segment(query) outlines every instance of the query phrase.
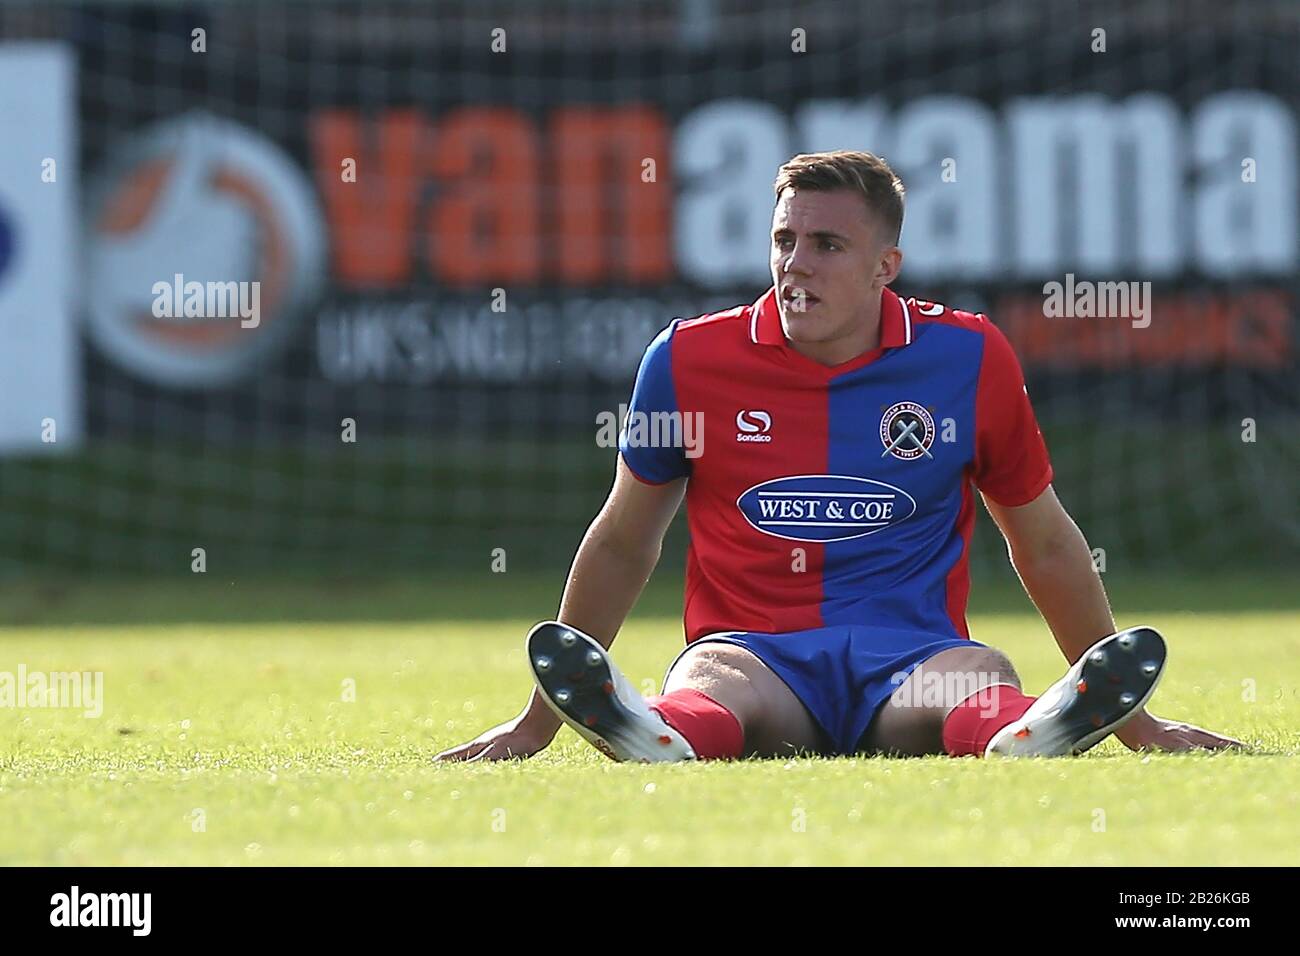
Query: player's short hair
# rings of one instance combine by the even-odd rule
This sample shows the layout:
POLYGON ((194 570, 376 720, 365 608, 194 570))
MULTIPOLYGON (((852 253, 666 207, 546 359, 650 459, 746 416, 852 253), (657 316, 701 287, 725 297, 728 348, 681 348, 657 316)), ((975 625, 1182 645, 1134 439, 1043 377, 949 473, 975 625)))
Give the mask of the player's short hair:
POLYGON ((878 218, 894 244, 898 244, 903 219, 905 189, 901 180, 885 160, 871 153, 862 151, 838 150, 796 155, 780 167, 774 184, 775 194, 778 202, 785 188, 806 189, 816 191, 852 189, 862 196, 869 210, 878 218))

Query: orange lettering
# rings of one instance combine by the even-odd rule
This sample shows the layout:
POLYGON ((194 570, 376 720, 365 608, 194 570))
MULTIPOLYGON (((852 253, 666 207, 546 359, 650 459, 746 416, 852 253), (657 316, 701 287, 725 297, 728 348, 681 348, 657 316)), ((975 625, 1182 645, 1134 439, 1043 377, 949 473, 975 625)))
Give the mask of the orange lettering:
POLYGON ((666 282, 672 275, 669 232, 671 185, 667 164, 669 140, 664 116, 654 108, 630 106, 618 108, 590 107, 559 109, 551 122, 557 184, 555 197, 560 238, 558 268, 560 280, 570 284, 590 284, 608 280, 644 283, 666 282), (655 160, 655 182, 642 182, 642 162, 647 158, 655 160))
POLYGON ((330 233, 335 277, 344 284, 391 286, 408 281, 411 270, 411 238, 417 190, 417 161, 424 132, 424 120, 412 110, 388 111, 378 121, 377 130, 363 130, 360 117, 353 111, 324 111, 313 116, 312 136, 318 185, 323 196, 330 233), (341 176, 343 160, 350 158, 357 162, 356 182, 345 182, 341 176))
POLYGON ((452 285, 475 285, 489 281, 536 283, 540 276, 540 253, 538 163, 537 136, 528 119, 511 108, 465 108, 456 111, 438 125, 432 164, 436 177, 446 181, 431 212, 428 227, 429 257, 435 276, 452 285))

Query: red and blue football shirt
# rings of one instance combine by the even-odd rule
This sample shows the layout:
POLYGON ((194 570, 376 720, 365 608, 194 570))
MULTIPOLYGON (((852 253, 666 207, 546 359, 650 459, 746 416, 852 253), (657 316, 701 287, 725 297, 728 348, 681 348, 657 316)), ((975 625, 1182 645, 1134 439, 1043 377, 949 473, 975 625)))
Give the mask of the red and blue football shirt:
POLYGON ((1053 473, 1015 355, 1005 337, 986 317, 882 291, 880 346, 838 366, 826 367, 792 349, 783 335, 774 288, 753 304, 669 324, 648 346, 638 371, 627 418, 677 413, 703 425, 692 446, 652 440, 663 430, 624 428, 619 452, 638 479, 656 484, 686 477, 689 548, 685 589, 686 640, 721 631, 786 632, 840 625, 879 625, 967 638, 968 550, 975 517, 973 488, 1006 507, 1030 503, 1050 484, 1053 473))

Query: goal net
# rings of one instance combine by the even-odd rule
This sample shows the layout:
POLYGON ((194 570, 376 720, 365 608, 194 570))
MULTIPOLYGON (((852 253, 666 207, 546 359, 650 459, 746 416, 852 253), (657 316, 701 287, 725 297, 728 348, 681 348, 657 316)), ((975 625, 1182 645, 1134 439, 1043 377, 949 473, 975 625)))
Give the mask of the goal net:
MULTIPOLYGON (((1015 345, 1056 467, 1058 491, 1107 567, 1274 565, 1300 556, 1300 411, 1295 322, 1300 258, 1298 135, 1300 15, 1291 3, 821 2, 798 5, 752 0, 385 3, 274 1, 255 4, 0 3, 0 75, 17 78, 0 100, 0 141, 25 163, 0 188, 0 403, 0 575, 46 569, 187 572, 201 547, 209 570, 233 574, 292 569, 359 572, 490 567, 562 569, 610 483, 616 452, 599 441, 598 416, 625 403, 643 347, 671 319, 751 302, 768 287, 767 240, 775 167, 797 151, 866 148, 890 160, 909 188, 899 292, 990 315, 1015 345), (62 189, 69 240, 39 264, 23 256, 52 220, 24 206, 62 189), (59 274, 59 285, 26 301, 5 289, 59 274), (66 296, 66 336, 33 346, 66 296), (38 101, 66 135, 59 141, 22 108, 38 101), (47 55, 67 94, 27 64, 47 55)), ((996 534, 980 529, 972 559, 987 563, 1001 551, 996 534)))

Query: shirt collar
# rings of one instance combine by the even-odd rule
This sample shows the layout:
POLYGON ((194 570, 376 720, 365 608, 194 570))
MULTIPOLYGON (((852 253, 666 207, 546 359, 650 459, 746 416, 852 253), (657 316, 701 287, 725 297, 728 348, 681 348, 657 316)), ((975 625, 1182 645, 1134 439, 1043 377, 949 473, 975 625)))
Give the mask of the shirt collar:
MULTIPOLYGON (((912 317, 906 302, 885 286, 881 292, 880 348, 894 348, 911 344, 913 337, 912 317)), ((785 343, 776 296, 777 292, 775 285, 749 307, 750 315, 750 339, 753 343, 763 345, 781 345, 785 343)))

